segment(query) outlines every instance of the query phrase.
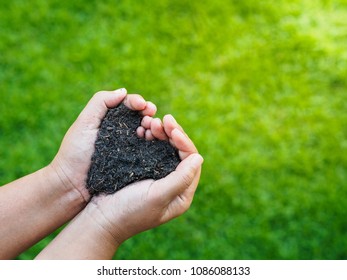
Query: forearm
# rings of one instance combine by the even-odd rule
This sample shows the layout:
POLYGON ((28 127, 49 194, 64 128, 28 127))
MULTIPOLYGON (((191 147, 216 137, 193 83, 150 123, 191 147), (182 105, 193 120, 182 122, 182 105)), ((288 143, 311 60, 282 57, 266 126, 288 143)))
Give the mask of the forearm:
POLYGON ((90 202, 87 207, 69 223, 59 235, 35 258, 38 259, 90 259, 94 260, 99 259, 111 259, 115 253, 119 245, 116 238, 101 225, 106 221, 101 220, 104 216, 100 216, 100 212, 90 202))
POLYGON ((71 219, 85 207, 86 203, 82 195, 77 191, 64 185, 56 172, 52 170, 51 165, 8 184, 0 188, 0 255, 0 259, 9 259, 13 258, 40 240, 71 219))

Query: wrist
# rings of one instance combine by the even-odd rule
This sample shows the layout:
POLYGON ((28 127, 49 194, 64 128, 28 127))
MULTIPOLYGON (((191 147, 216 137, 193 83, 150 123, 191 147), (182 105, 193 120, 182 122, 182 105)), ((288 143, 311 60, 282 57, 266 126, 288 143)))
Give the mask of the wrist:
POLYGON ((81 211, 87 204, 90 196, 87 190, 84 192, 77 189, 73 185, 66 175, 66 174, 60 167, 60 166, 52 162, 41 170, 42 178, 45 184, 49 185, 51 193, 55 193, 69 201, 69 202, 73 208, 80 208, 81 211))
POLYGON ((35 259, 85 259, 112 259, 119 245, 119 244, 108 230, 105 229, 102 222, 97 212, 93 210, 89 203, 86 208, 77 215, 63 230, 35 259))
POLYGON ((101 235, 111 243, 115 244, 118 247, 126 240, 130 237, 124 230, 119 222, 115 219, 108 217, 107 213, 105 213, 100 205, 104 204, 104 199, 108 199, 107 195, 104 196, 94 197, 88 204, 84 211, 91 221, 89 222, 94 224, 95 228, 98 228, 101 235))
POLYGON ((61 190, 68 192, 78 200, 80 200, 82 204, 86 205, 89 201, 91 197, 84 183, 82 186, 80 183, 76 183, 75 181, 81 182, 85 182, 86 179, 75 178, 77 174, 73 174, 72 168, 64 167, 64 165, 60 159, 58 155, 50 164, 45 167, 48 177, 52 178, 56 183, 61 190))

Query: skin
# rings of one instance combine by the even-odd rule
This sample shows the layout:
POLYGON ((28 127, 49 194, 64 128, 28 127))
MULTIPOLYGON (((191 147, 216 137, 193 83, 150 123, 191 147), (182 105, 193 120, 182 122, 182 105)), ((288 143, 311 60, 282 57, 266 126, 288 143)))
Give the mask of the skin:
POLYGON ((38 255, 36 259, 111 259, 122 242, 138 233, 160 225, 182 214, 190 207, 200 176, 203 159, 198 153, 193 143, 171 115, 164 116, 163 121, 153 117, 156 112, 155 104, 145 101, 140 95, 128 94, 122 89, 115 91, 104 91, 96 93, 67 132, 56 156, 49 165, 38 171, 8 184, 0 188, 0 223, 7 226, 0 227, 0 259, 13 258, 65 223, 72 220, 59 235, 38 255), (145 180, 128 186, 115 194, 90 197, 85 184, 96 137, 99 126, 108 109, 116 106, 122 102, 131 109, 139 111, 145 116, 137 132, 139 137, 143 137, 148 140, 156 138, 168 141, 179 150, 179 154, 182 160, 176 170, 161 180, 145 180))

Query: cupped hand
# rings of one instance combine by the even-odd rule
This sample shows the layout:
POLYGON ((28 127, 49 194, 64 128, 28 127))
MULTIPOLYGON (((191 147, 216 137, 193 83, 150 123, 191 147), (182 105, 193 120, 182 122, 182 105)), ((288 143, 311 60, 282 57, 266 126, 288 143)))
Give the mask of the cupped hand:
POLYGON ((199 181, 203 159, 199 154, 193 143, 185 133, 182 128, 171 115, 166 115, 163 120, 163 124, 159 119, 154 119, 149 116, 143 118, 141 125, 137 131, 139 137, 143 137, 150 140, 155 138, 168 141, 178 149, 181 160, 181 162, 174 171, 164 178, 156 181, 152 180, 146 180, 134 183, 111 195, 100 195, 93 197, 91 201, 88 205, 90 211, 96 212, 98 218, 93 222, 97 222, 99 227, 108 232, 107 235, 111 235, 118 245, 125 240, 138 233, 160 225, 182 214, 190 207, 199 181))
POLYGON ((64 187, 69 191, 72 189, 78 191, 86 202, 90 201, 90 196, 86 187, 87 174, 90 167, 92 155, 94 151, 94 145, 100 125, 108 110, 117 106, 122 102, 129 108, 133 110, 140 111, 143 116, 152 117, 156 112, 156 108, 153 103, 145 101, 140 95, 134 94, 127 94, 126 89, 120 89, 113 91, 101 91, 96 93, 91 99, 66 134, 64 138, 57 154, 50 165, 51 169, 58 175, 64 187))

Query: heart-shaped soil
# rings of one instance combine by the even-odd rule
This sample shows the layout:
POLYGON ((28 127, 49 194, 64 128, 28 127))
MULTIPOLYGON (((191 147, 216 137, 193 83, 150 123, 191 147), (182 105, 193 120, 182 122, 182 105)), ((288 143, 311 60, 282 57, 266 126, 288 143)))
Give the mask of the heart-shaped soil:
POLYGON ((139 112, 131 110, 122 103, 117 107, 109 110, 101 124, 95 144, 95 150, 92 158, 87 180, 87 187, 91 195, 102 193, 111 194, 134 182, 146 179, 152 179, 157 180, 166 176, 170 173, 175 170, 180 161, 178 151, 167 141, 155 140, 149 141, 138 137, 135 130, 140 126, 142 118, 139 112))

